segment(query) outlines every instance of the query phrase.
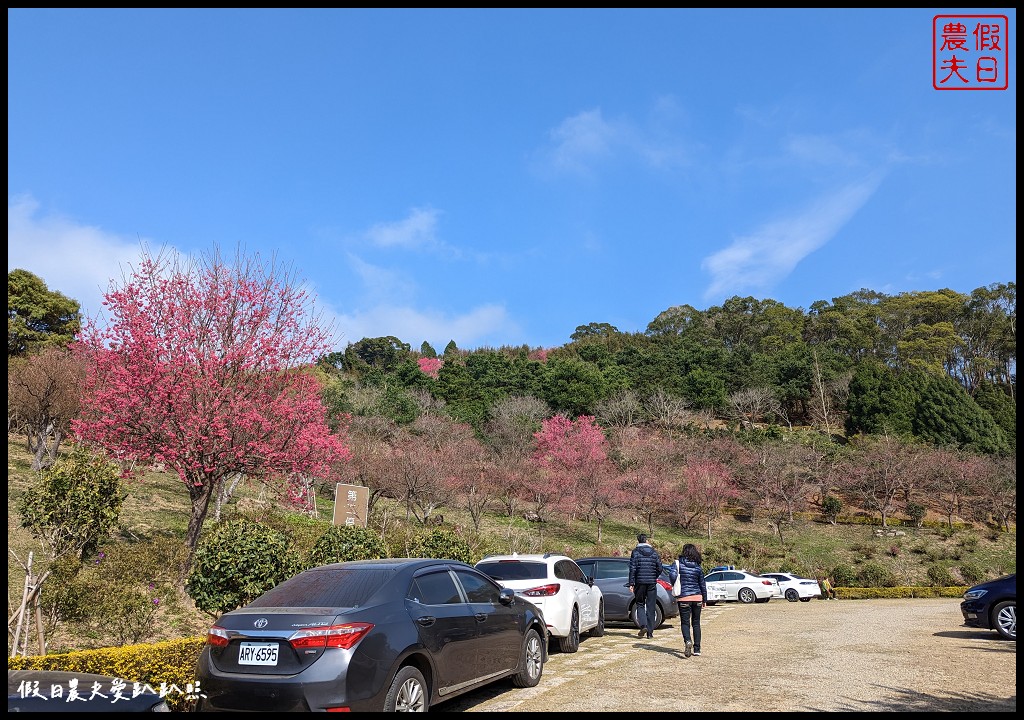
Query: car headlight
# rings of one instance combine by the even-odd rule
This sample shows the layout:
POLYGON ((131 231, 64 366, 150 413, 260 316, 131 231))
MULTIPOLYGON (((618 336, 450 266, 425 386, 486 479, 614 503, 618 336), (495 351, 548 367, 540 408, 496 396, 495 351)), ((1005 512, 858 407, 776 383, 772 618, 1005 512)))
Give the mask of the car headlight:
POLYGON ((964 600, 975 600, 979 599, 984 596, 988 591, 984 589, 973 590, 973 589, 965 592, 963 596, 964 600))

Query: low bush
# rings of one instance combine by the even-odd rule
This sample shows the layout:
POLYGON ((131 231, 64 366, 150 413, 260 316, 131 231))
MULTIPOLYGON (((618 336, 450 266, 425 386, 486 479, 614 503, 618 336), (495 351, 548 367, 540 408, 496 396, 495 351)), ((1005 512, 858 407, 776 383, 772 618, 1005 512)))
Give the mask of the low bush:
POLYGON ((331 526, 315 543, 306 560, 306 567, 313 567, 331 563, 358 560, 383 558, 388 556, 388 550, 376 532, 371 529, 354 526, 331 526))
POLYGON ((891 571, 881 564, 874 562, 867 562, 857 571, 857 584, 861 587, 867 587, 888 588, 897 586, 897 580, 891 571))
POLYGON ((8 658, 8 669, 33 669, 90 673, 116 677, 148 686, 165 697, 170 708, 175 711, 187 710, 203 690, 195 685, 195 673, 199 655, 205 643, 205 637, 193 637, 147 645, 135 645, 39 656, 8 658))
POLYGON ((290 549, 290 541, 284 534, 262 523, 239 520, 233 520, 219 525, 200 543, 186 585, 186 592, 194 601, 197 608, 212 614, 229 611, 246 604, 295 573, 300 564, 290 549))
POLYGON ((927 567, 927 575, 930 585, 937 587, 946 586, 951 586, 957 584, 956 580, 948 568, 942 565, 935 564, 927 567))
POLYGON ((472 550, 466 541, 453 529, 441 527, 433 529, 418 536, 414 541, 411 548, 411 557, 428 558, 453 559, 472 564, 474 560, 472 550))

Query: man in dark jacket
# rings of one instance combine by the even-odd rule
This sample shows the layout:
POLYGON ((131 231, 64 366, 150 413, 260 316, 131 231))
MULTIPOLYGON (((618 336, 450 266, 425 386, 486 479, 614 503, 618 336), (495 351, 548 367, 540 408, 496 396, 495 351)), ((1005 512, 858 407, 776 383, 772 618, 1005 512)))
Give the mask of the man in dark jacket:
POLYGON ((648 536, 642 533, 637 536, 638 544, 631 553, 628 582, 630 589, 634 594, 637 606, 645 609, 643 614, 638 613, 641 626, 637 634, 638 637, 653 638, 653 634, 657 610, 657 582, 663 567, 659 554, 648 542, 648 536))

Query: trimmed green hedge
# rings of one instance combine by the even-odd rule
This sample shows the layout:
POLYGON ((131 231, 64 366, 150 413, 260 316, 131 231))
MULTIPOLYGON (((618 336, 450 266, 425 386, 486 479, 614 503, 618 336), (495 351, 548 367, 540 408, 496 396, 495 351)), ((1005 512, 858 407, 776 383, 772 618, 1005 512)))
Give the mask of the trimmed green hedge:
POLYGON ((33 669, 90 673, 121 678, 127 681, 147 684, 158 693, 163 689, 168 706, 175 711, 185 710, 191 705, 186 696, 190 691, 203 692, 194 687, 196 667, 200 653, 206 641, 206 637, 193 637, 151 644, 143 644, 72 652, 63 654, 8 658, 8 669, 33 669))
POLYGON ((855 587, 836 587, 837 598, 850 600, 865 599, 902 599, 925 598, 960 598, 969 587, 963 586, 933 587, 929 586, 898 586, 894 587, 863 588, 855 587))

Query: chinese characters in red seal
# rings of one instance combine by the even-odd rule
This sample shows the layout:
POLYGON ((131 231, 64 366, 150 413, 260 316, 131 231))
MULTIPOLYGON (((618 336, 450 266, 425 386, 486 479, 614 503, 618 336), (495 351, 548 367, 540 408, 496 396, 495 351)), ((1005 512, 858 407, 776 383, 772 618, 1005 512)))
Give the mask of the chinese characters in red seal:
POLYGON ((1009 34, 1008 17, 1004 15, 936 15, 933 19, 933 87, 938 90, 1006 90, 1009 84, 1009 34))

